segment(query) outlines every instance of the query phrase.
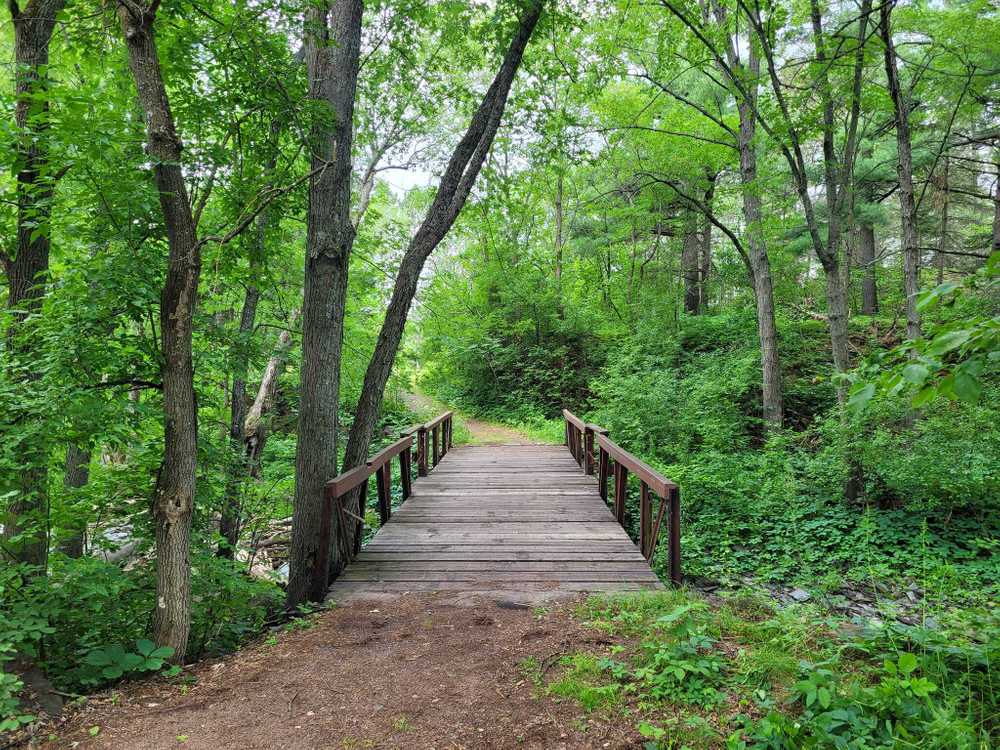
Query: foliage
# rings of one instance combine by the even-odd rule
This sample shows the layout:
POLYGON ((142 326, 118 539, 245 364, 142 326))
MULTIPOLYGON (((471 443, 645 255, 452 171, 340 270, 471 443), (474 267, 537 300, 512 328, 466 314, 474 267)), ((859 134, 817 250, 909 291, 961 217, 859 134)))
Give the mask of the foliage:
POLYGON ((901 746, 975 748, 992 746, 1000 734, 996 710, 1000 698, 992 679, 1000 632, 996 611, 983 611, 970 621, 961 616, 935 629, 902 625, 874 625, 862 629, 799 605, 780 612, 744 596, 727 599, 716 610, 697 594, 675 592, 590 599, 576 614, 588 625, 610 635, 609 656, 599 659, 609 679, 603 690, 618 686, 636 712, 637 731, 650 740, 648 747, 727 747, 733 750, 812 748, 893 748, 901 746), (649 675, 669 675, 670 689, 665 691, 659 679, 648 680, 649 675), (675 708, 679 703, 689 708, 679 719, 675 708), (669 653, 675 656, 673 663, 660 657, 669 653))

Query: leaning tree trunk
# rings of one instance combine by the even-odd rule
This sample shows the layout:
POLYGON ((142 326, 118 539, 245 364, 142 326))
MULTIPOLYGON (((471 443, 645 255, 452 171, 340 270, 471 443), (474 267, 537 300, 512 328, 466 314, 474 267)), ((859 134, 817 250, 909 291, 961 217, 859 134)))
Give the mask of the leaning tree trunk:
MULTIPOLYGON (((350 469, 363 463, 367 455, 386 386, 402 336, 408 313, 424 263, 449 230, 466 200, 491 146, 501 120, 508 96, 524 52, 542 11, 543 0, 531 0, 520 17, 517 29, 498 72, 450 159, 434 199, 403 257, 383 324, 367 370, 345 453, 344 468, 350 469)), ((333 572, 337 574, 345 562, 343 555, 338 555, 333 562, 333 572)), ((349 519, 350 533, 342 535, 344 539, 353 539, 355 526, 349 519)))
MULTIPOLYGON (((57 15, 65 5, 65 0, 31 0, 22 11, 13 0, 9 4, 14 26, 15 104, 14 120, 18 135, 16 165, 17 233, 13 258, 0 253, 7 278, 7 302, 10 312, 10 326, 7 333, 10 360, 21 360, 25 372, 31 372, 30 362, 37 342, 20 330, 26 318, 40 311, 49 269, 51 207, 55 181, 47 150, 49 101, 45 95, 48 83, 49 49, 57 15)), ((48 556, 48 449, 46 440, 40 439, 22 446, 20 456, 24 469, 17 474, 14 484, 14 499, 3 524, 5 538, 23 535, 15 550, 16 557, 44 575, 48 556)), ((17 375, 30 390, 33 377, 17 375)))
POLYGON ((319 118, 311 131, 312 168, 321 170, 310 179, 303 307, 302 362, 292 535, 289 556, 289 579, 286 598, 289 609, 308 599, 321 602, 326 594, 328 574, 316 571, 320 540, 319 531, 325 483, 337 474, 336 437, 338 425, 340 370, 349 258, 355 234, 350 214, 353 112, 359 65, 361 28, 363 9, 361 0, 339 0, 330 13, 326 0, 306 12, 305 44, 310 99, 328 106, 330 117, 319 118))
POLYGON ((157 3, 147 8, 119 3, 118 11, 139 102, 146 117, 149 152, 166 228, 169 248, 167 271, 161 296, 160 319, 163 360, 164 462, 157 482, 153 507, 157 563, 156 603, 153 620, 153 634, 157 644, 174 648, 174 661, 185 661, 191 619, 190 568, 190 536, 196 481, 197 439, 197 413, 193 379, 192 328, 201 267, 200 249, 181 167, 182 144, 175 127, 159 63, 153 28, 157 3))
POLYGON ((917 297, 919 293, 919 246, 913 182, 913 173, 909 121, 909 102, 900 85, 896 55, 891 31, 891 3, 883 2, 880 7, 881 32, 884 45, 884 61, 890 95, 895 116, 898 159, 897 163, 903 256, 905 304, 908 338, 915 339, 921 336, 920 316, 917 306, 917 297))
MULTIPOLYGON (((244 437, 244 450, 248 465, 248 472, 251 477, 259 478, 261 455, 265 447, 267 435, 267 424, 266 415, 272 408, 278 384, 278 380, 285 368, 292 343, 291 330, 285 329, 279 335, 273 352, 266 366, 254 401, 246 415, 243 431, 244 437)), ((299 315, 297 311, 292 313, 289 324, 293 324, 299 315)))

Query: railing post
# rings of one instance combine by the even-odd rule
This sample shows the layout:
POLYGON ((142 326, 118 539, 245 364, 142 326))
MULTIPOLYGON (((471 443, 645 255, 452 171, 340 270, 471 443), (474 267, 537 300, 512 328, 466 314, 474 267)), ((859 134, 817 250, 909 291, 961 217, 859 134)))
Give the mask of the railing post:
POLYGON ((425 477, 428 475, 427 454, 427 429, 422 425, 417 432, 417 450, 418 476, 425 477))
MULTIPOLYGON (((367 478, 360 486, 357 515, 362 519, 366 517, 366 510, 369 479, 367 478)), ((353 553, 355 556, 360 553, 363 538, 364 524, 363 520, 355 525, 355 533, 353 543, 353 553)))
POLYGON ((606 504, 608 500, 608 489, 607 484, 608 480, 609 458, 608 454, 602 445, 599 449, 599 457, 598 468, 599 472, 598 479, 600 495, 606 504))
POLYGON ((376 473, 376 482, 380 520, 381 525, 387 523, 391 516, 391 462, 386 462, 383 466, 379 467, 376 473))
POLYGON ((440 458, 438 443, 439 426, 435 425, 432 429, 432 463, 432 467, 436 467, 440 458))
POLYGON ((400 467, 400 477, 402 489, 402 497, 403 501, 409 498, 412 491, 411 460, 410 448, 409 447, 399 453, 400 467))
POLYGON ((649 487, 645 481, 640 481, 640 551, 644 558, 649 558, 651 524, 652 520, 651 515, 651 508, 649 487))
POLYGON ((318 546, 313 573, 314 596, 327 589, 329 581, 329 556, 331 539, 333 504, 335 500, 330 489, 324 487, 323 496, 323 502, 320 520, 318 546))
POLYGON ((593 450, 594 436, 594 432, 591 426, 587 425, 584 432, 584 473, 587 475, 593 475, 594 471, 593 450))
POLYGON ((625 514, 625 496, 627 488, 628 471, 620 462, 616 461, 614 469, 615 487, 615 514, 619 524, 624 526, 625 514))
POLYGON ((675 486, 669 490, 670 515, 669 524, 669 559, 670 577, 673 584, 677 586, 681 586, 683 579, 681 568, 680 529, 681 518, 679 488, 675 486))

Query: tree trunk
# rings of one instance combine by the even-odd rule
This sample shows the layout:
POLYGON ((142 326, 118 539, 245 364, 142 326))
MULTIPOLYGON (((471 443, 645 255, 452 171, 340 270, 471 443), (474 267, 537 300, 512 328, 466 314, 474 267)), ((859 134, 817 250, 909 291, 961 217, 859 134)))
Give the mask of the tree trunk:
POLYGON ((862 267, 862 315, 876 315, 879 310, 878 301, 876 268, 875 237, 874 226, 868 222, 862 222, 858 229, 858 262, 862 267))
POLYGON ((563 267, 563 257, 564 241, 563 230, 564 214, 563 209, 564 187, 564 176, 560 165, 557 175, 555 202, 555 275, 557 283, 561 288, 562 273, 563 267))
POLYGON ((160 310, 165 452, 153 502, 157 558, 156 605, 153 620, 153 635, 158 645, 174 648, 173 661, 185 661, 191 618, 190 585, 190 536, 196 481, 197 441, 197 411, 193 380, 192 327, 201 267, 200 249, 181 167, 182 144, 175 127, 159 63, 154 36, 155 5, 149 10, 140 10, 133 4, 117 6, 139 102, 146 117, 149 153, 167 231, 169 257, 160 310))
MULTIPOLYGON (((244 426, 244 449, 248 464, 248 472, 251 477, 258 478, 260 473, 260 458, 266 443, 267 427, 265 416, 272 407, 277 388, 279 378, 284 370, 292 344, 292 332, 286 329, 279 334, 277 342, 263 374, 255 399, 246 416, 244 426)), ((289 325, 293 325, 298 316, 297 310, 290 317, 289 325)))
MULTIPOLYGON (((711 272, 712 258, 712 223, 706 217, 701 228, 700 286, 700 299, 699 306, 702 313, 707 312, 709 305, 708 280, 711 272)), ((713 205, 716 179, 718 175, 708 174, 709 186, 704 195, 704 204, 710 211, 713 205)))
POLYGON ((909 111, 908 98, 901 89, 891 27, 891 4, 883 2, 880 7, 881 32, 884 45, 884 61, 890 97, 892 101, 895 116, 898 159, 897 164, 901 218, 904 289, 906 300, 907 335, 909 339, 919 338, 921 334, 920 316, 917 307, 917 297, 919 293, 919 243, 917 233, 910 132, 908 119, 909 111))
POLYGON ((751 101, 738 100, 739 123, 738 146, 744 218, 748 240, 752 284, 754 289, 762 365, 762 407, 765 424, 769 427, 780 428, 783 422, 783 394, 774 309, 773 287, 768 254, 761 229, 761 203, 757 185, 756 123, 755 117, 757 77, 759 73, 759 59, 751 47, 748 59, 748 69, 752 78, 751 101))
MULTIPOLYGON (((249 354, 248 350, 254 327, 260 293, 255 281, 266 254, 266 235, 273 216, 273 210, 269 205, 257 216, 254 241, 249 260, 250 282, 246 289, 237 338, 232 388, 230 396, 231 410, 228 434, 230 451, 220 525, 220 533, 223 539, 216 552, 219 556, 232 559, 239 538, 241 519, 241 495, 243 478, 247 472, 245 443, 246 399, 246 382, 249 354)), ((278 139, 281 131, 280 122, 276 119, 271 124, 274 152, 266 165, 268 173, 273 175, 277 162, 278 139)))
POLYGON ((941 179, 941 183, 938 187, 941 198, 941 225, 938 247, 935 258, 937 269, 937 284, 942 285, 946 261, 948 242, 950 193, 949 186, 949 173, 950 159, 946 156, 943 161, 943 171, 941 179))
MULTIPOLYGON (((20 328, 26 319, 40 310, 48 279, 50 243, 50 215, 56 177, 52 174, 47 145, 49 102, 45 95, 48 85, 49 48, 57 14, 63 9, 66 0, 31 0, 22 11, 14 1, 9 3, 14 26, 15 104, 14 120, 18 135, 16 168, 17 232, 14 256, 9 258, 0 251, 7 280, 10 324, 7 334, 10 360, 24 359, 25 371, 30 371, 29 362, 35 345, 30 335, 21 336, 20 328)), ((37 567, 38 573, 45 575, 48 555, 48 446, 45 440, 39 439, 31 444, 22 444, 19 457, 24 467, 14 481, 14 499, 4 521, 3 539, 24 535, 14 550, 18 560, 37 567)), ((30 390, 32 377, 15 375, 30 390)))
POLYGON ((700 311, 701 292, 700 283, 700 266, 699 259, 701 244, 697 223, 697 218, 694 212, 688 212, 685 222, 685 227, 682 242, 681 265, 681 272, 684 283, 684 310, 691 315, 697 315, 700 311))
MULTIPOLYGON (((239 535, 241 509, 240 496, 243 477, 245 473, 243 460, 245 436, 244 427, 246 416, 246 380, 248 365, 248 344, 253 331, 260 292, 252 280, 246 289, 237 337, 238 341, 235 354, 235 368, 230 398, 230 422, 228 432, 230 452, 227 463, 227 473, 220 525, 220 533, 223 539, 217 550, 219 556, 232 559, 239 535)), ((261 242, 264 226, 258 223, 258 242, 261 242)), ((251 278, 256 264, 251 260, 251 278)), ((263 214, 257 220, 263 221, 263 214)))
POLYGON ((994 209, 992 247, 992 252, 1000 252, 1000 163, 996 163, 996 178, 994 188, 994 209))
MULTIPOLYGON (((543 0, 532 0, 524 8, 516 31, 501 65, 481 104, 473 117, 465 134, 453 152, 434 199, 404 256, 397 275, 393 292, 375 348, 367 369, 345 454, 344 467, 349 470, 365 461, 387 383, 402 336, 408 313, 424 263, 451 227, 466 200, 491 146, 500 123, 512 83, 542 10, 543 0)), ((334 572, 339 573, 344 561, 340 556, 334 561, 334 572)))
MULTIPOLYGON (((64 487, 69 498, 73 497, 75 491, 86 486, 89 480, 89 467, 91 459, 91 451, 81 447, 75 443, 71 443, 67 448, 64 475, 64 487)), ((84 519, 74 518, 74 526, 67 537, 59 543, 59 547, 62 552, 72 558, 82 557, 84 550, 86 526, 84 519)))
POLYGON ((353 108, 358 76, 363 7, 361 0, 338 0, 330 11, 328 0, 306 11, 305 45, 310 99, 328 107, 330 116, 316 121, 310 134, 313 170, 328 165, 310 180, 303 306, 303 334, 295 492, 286 605, 291 609, 307 599, 322 601, 326 594, 328 575, 315 571, 325 483, 337 474, 337 430, 338 426, 340 370, 349 258, 355 235, 350 213, 352 165, 353 108))

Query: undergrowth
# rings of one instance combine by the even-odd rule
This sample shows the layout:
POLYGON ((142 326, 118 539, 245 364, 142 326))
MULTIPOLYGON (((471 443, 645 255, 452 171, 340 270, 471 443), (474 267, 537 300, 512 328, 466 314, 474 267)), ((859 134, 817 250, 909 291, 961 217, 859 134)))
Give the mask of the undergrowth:
POLYGON ((604 653, 584 652, 568 654, 544 676, 536 669, 536 681, 550 696, 577 701, 585 711, 610 711, 633 722, 649 749, 722 748, 729 750, 794 750, 802 747, 859 750, 914 748, 985 750, 1000 742, 1000 685, 992 666, 1000 656, 1000 613, 995 609, 960 612, 934 629, 878 621, 863 625, 830 616, 817 607, 802 604, 778 610, 770 601, 745 593, 713 602, 687 590, 590 599, 575 613, 581 621, 611 638, 604 653))

